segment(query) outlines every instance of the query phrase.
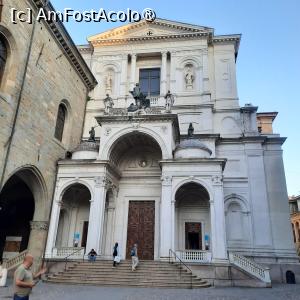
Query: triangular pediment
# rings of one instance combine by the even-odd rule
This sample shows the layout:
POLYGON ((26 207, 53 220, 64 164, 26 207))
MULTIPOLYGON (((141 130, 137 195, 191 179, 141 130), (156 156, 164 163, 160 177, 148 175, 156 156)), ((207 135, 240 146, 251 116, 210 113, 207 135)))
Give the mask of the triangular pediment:
POLYGON ((200 26, 184 23, 172 21, 161 19, 157 19, 151 23, 144 20, 136 23, 132 23, 112 29, 96 35, 89 37, 88 40, 91 43, 99 41, 110 40, 142 39, 152 37, 156 37, 179 36, 189 34, 209 34, 213 32, 212 28, 200 26))

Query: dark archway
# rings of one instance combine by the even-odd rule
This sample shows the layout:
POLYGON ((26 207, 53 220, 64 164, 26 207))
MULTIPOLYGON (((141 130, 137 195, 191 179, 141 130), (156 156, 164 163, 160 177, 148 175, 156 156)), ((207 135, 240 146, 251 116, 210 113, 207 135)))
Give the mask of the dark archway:
POLYGON ((294 284, 296 283, 295 276, 295 275, 292 271, 288 270, 286 273, 286 283, 290 284, 294 284))
POLYGON ((0 258, 2 259, 4 253, 8 255, 11 253, 21 252, 27 249, 31 229, 30 227, 30 223, 33 219, 35 210, 35 203, 33 193, 25 182, 16 173, 5 184, 0 194, 0 258))

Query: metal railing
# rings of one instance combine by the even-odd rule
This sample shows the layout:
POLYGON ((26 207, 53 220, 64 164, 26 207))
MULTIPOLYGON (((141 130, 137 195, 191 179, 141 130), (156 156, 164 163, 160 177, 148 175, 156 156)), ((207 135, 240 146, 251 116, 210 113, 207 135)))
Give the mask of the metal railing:
MULTIPOLYGON (((68 258, 72 256, 80 251, 82 251, 82 249, 80 248, 78 249, 65 257, 64 259, 65 261, 65 271, 67 270, 68 258)), ((83 263, 84 262, 84 258, 85 254, 84 252, 82 259, 83 263)))
POLYGON ((193 274, 191 269, 177 256, 176 252, 171 249, 169 249, 169 264, 174 263, 173 258, 175 258, 175 262, 179 262, 180 278, 181 280, 182 274, 182 266, 183 266, 187 269, 191 276, 189 277, 191 278, 190 287, 192 290, 193 286, 193 274))

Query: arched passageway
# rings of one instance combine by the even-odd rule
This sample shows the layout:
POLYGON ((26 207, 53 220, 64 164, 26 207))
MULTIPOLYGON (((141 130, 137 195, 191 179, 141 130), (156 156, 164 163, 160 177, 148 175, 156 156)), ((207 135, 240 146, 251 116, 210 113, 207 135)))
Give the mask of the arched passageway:
POLYGON ((0 194, 0 259, 5 258, 4 259, 12 257, 28 248, 31 232, 31 222, 35 218, 42 218, 44 213, 42 210, 42 205, 38 205, 37 199, 41 204, 43 201, 43 188, 38 178, 30 168, 24 168, 11 176, 5 184, 0 194))
POLYGON ((75 183, 68 187, 64 192, 61 199, 61 206, 58 226, 55 246, 58 248, 69 247, 81 247, 85 248, 87 243, 88 227, 89 223, 90 205, 91 195, 89 189, 84 185, 79 183, 75 183))
POLYGON ((120 174, 118 196, 115 202, 111 194, 106 205, 108 209, 105 221, 116 225, 112 226, 103 225, 106 230, 106 237, 110 237, 110 231, 116 228, 125 228, 123 232, 119 230, 110 243, 117 241, 126 247, 126 257, 130 259, 130 250, 135 242, 138 244, 140 259, 152 260, 158 252, 159 225, 158 221, 159 207, 159 201, 161 193, 161 170, 158 162, 162 159, 162 152, 158 142, 154 138, 147 134, 138 131, 134 131, 121 137, 114 143, 110 152, 110 163, 117 169, 120 174), (121 205, 125 205, 125 209, 121 210, 121 205), (113 212, 116 207, 116 213, 113 212))
POLYGON ((175 248, 178 250, 210 250, 211 228, 209 201, 209 195, 206 189, 201 185, 195 182, 189 182, 181 186, 177 191, 175 195, 176 206, 175 207, 175 218, 176 222, 175 237, 175 248))

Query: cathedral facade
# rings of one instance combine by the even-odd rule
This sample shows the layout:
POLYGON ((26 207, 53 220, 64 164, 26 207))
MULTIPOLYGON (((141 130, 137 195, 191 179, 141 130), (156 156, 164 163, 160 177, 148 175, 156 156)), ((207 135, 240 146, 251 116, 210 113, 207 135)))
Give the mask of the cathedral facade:
POLYGON ((139 258, 147 260, 165 260, 172 250, 186 262, 225 263, 230 259, 230 253, 237 253, 263 263, 274 264, 295 262, 295 251, 289 219, 288 201, 282 154, 283 137, 270 131, 259 130, 257 123, 257 107, 250 104, 240 107, 238 98, 236 76, 236 63, 241 35, 230 35, 216 36, 212 28, 159 19, 151 23, 144 21, 119 27, 91 37, 88 45, 79 46, 79 50, 99 83, 89 95, 82 141, 72 152, 72 157, 58 161, 58 171, 52 209, 45 257, 53 258, 77 251, 78 257, 94 248, 102 258, 111 258, 114 243, 119 242, 123 259, 130 257, 130 249, 134 243, 139 243, 139 258))

